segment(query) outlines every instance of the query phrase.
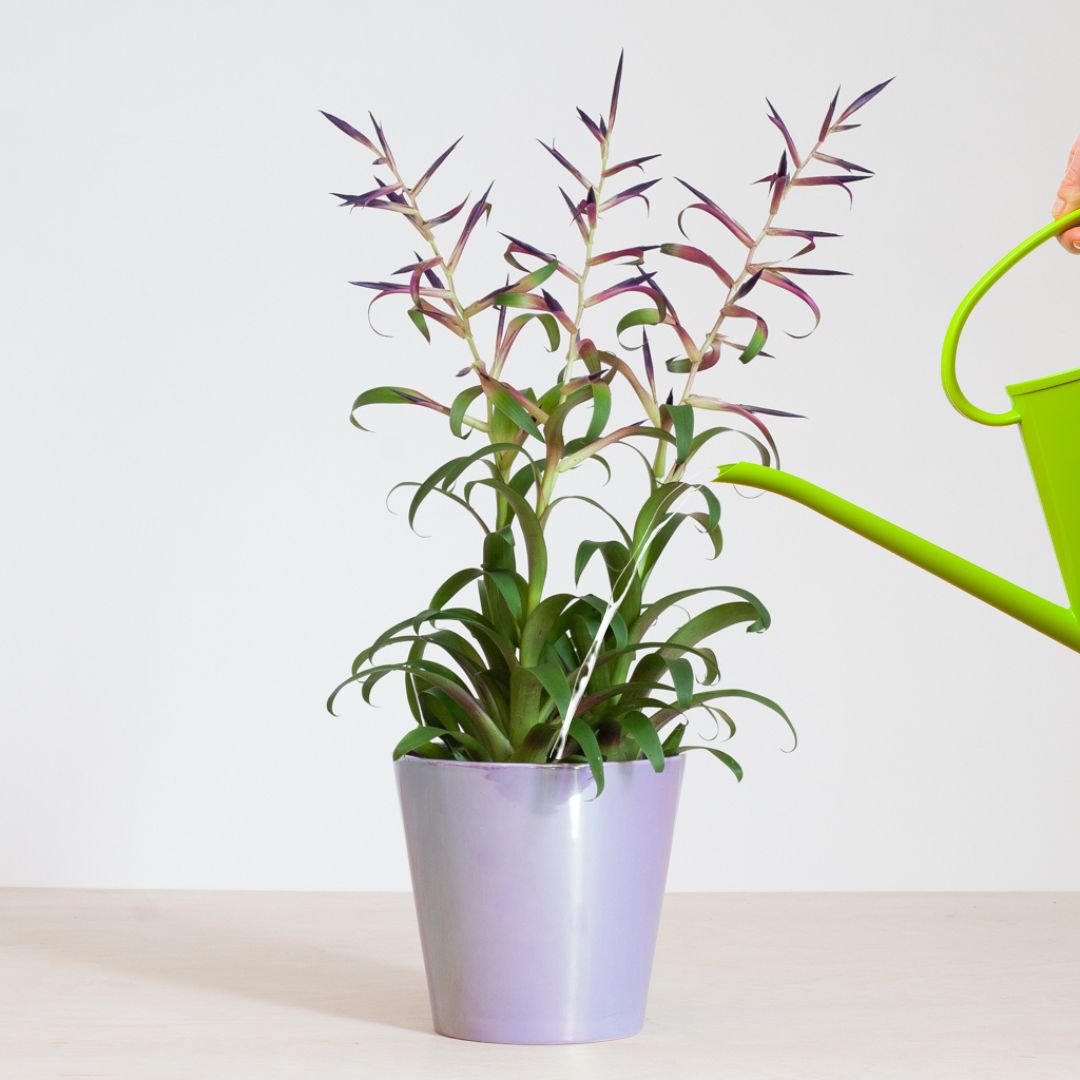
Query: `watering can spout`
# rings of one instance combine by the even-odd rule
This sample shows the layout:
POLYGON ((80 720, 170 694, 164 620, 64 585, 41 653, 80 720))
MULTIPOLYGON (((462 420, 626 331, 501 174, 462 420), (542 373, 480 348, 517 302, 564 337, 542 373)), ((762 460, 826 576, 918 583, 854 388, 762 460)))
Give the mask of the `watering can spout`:
POLYGON ((809 508, 986 602, 1074 650, 1080 651, 1080 622, 1075 611, 1045 599, 925 539, 822 488, 792 474, 758 464, 744 463, 721 466, 716 481, 774 492, 809 508))
POLYGON ((1005 413, 991 413, 970 403, 958 385, 955 367, 958 338, 974 306, 1014 263, 1051 238, 1080 223, 1080 211, 1074 211, 1039 230, 1008 254, 979 280, 960 304, 948 328, 942 352, 942 381, 947 398, 963 415, 984 425, 1019 425, 1060 568, 1070 606, 1055 604, 799 477, 758 464, 741 463, 722 466, 716 481, 772 491, 814 510, 986 602, 1074 650, 1080 651, 1080 369, 1007 387, 1013 406, 1005 413))

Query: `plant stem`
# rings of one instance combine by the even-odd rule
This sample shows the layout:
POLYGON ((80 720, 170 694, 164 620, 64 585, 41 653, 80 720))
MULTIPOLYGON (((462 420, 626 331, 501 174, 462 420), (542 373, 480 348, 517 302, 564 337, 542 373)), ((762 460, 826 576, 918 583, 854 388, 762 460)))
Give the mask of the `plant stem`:
MULTIPOLYGON (((828 133, 824 138, 819 138, 808 155, 804 156, 801 164, 795 168, 779 199, 776 209, 769 212, 761 230, 748 251, 743 267, 734 279, 715 322, 701 345, 699 354, 702 358, 715 341, 726 317, 725 313, 740 288, 755 272, 758 250, 773 224, 794 184, 822 146, 828 133)), ((692 364, 679 402, 684 404, 691 393, 701 359, 692 364)))
POLYGON ((608 159, 612 131, 611 129, 601 145, 600 158, 600 178, 594 187, 596 204, 596 221, 589 226, 585 240, 584 262, 578 283, 578 292, 576 312, 573 320, 575 329, 568 347, 567 356, 562 375, 562 381, 564 385, 568 379, 573 363, 579 356, 580 326, 585 309, 586 295, 586 287, 600 215, 600 206, 608 159))
MULTIPOLYGON (((600 206, 609 156, 610 144, 613 129, 609 129, 600 147, 600 177, 593 187, 596 205, 595 221, 589 225, 584 242, 584 262, 578 279, 577 302, 573 321, 574 330, 569 343, 560 382, 560 403, 566 398, 565 387, 574 363, 579 358, 580 332, 587 297, 586 289, 600 216, 600 206)), ((557 463, 555 468, 544 470, 538 494, 537 513, 543 523, 554 491, 559 472, 557 463)))

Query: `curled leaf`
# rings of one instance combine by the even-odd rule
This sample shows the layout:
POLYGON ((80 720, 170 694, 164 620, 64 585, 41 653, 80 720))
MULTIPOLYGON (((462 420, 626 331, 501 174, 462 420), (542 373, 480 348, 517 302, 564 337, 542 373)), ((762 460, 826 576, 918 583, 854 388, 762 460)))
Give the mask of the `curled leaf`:
POLYGON ((604 169, 603 176, 607 178, 614 176, 621 172, 631 168, 637 168, 641 169, 644 163, 655 159, 661 156, 660 154, 651 154, 627 160, 604 169))
POLYGON ((665 243, 659 247, 662 254, 704 266, 710 269, 730 288, 733 283, 733 278, 714 258, 695 246, 673 243, 665 243))
POLYGON ((676 179, 702 201, 688 206, 678 216, 678 226, 684 237, 686 234, 682 226, 682 218, 689 210, 699 210, 706 213, 720 221, 729 231, 747 247, 752 247, 755 243, 748 231, 710 198, 681 178, 676 179))
POLYGON ((601 212, 607 211, 625 202, 638 198, 642 199, 648 209, 651 203, 643 193, 661 181, 657 178, 631 186, 606 201, 599 208, 601 212))
POLYGON ((798 335, 792 334, 790 336, 798 338, 806 337, 816 329, 820 323, 821 313, 819 306, 808 293, 781 273, 771 269, 763 269, 761 273, 762 280, 786 291, 797 297, 810 308, 814 316, 814 326, 805 334, 798 335))
MULTIPOLYGON (((755 329, 749 342, 739 357, 740 362, 747 363, 760 353, 766 343, 768 335, 768 328, 764 318, 749 309, 741 307, 735 304, 730 304, 723 309, 723 314, 727 317, 752 319, 755 323, 755 329)), ((764 270, 761 274, 764 278, 764 270)))

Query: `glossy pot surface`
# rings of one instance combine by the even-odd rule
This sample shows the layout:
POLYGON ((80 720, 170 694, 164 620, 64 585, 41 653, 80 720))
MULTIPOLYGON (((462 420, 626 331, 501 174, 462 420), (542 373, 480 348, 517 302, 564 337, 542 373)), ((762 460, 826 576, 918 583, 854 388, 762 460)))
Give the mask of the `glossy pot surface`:
POLYGON ((633 1035, 642 1025, 684 761, 681 756, 669 758, 659 775, 646 760, 605 765, 605 789, 598 799, 588 766, 450 762, 406 756, 395 764, 435 1029, 451 1037, 489 1042, 560 1043, 604 1040, 633 1035))

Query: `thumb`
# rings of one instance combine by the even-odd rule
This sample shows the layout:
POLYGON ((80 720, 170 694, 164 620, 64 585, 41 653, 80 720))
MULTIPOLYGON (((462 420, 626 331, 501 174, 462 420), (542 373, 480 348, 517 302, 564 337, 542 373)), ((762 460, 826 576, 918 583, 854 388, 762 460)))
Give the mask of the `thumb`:
MULTIPOLYGON (((1078 138, 1072 148, 1063 179, 1057 193, 1057 199, 1052 210, 1052 215, 1055 219, 1080 208, 1080 138, 1078 138)), ((1073 253, 1080 254, 1080 226, 1068 230, 1060 236, 1059 240, 1066 249, 1073 253)))

